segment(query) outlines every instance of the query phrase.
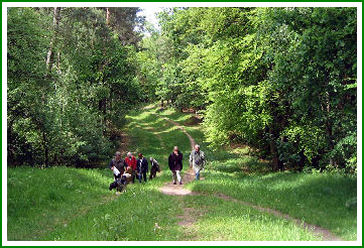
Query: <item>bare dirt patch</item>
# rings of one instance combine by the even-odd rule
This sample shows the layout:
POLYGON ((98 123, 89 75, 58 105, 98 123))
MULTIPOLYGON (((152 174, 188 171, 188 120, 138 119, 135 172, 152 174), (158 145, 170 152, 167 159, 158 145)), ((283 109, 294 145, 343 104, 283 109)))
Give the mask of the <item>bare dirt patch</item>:
POLYGON ((181 220, 178 223, 178 225, 185 227, 187 227, 192 226, 195 221, 195 218, 193 217, 195 214, 196 210, 192 208, 183 208, 183 215, 180 215, 176 217, 181 220))
POLYGON ((189 126, 194 126, 198 125, 202 123, 202 118, 199 116, 196 115, 192 116, 184 122, 184 125, 189 126))
POLYGON ((170 195, 180 196, 191 195, 195 195, 197 194, 189 190, 182 187, 182 185, 175 185, 171 183, 169 183, 160 188, 160 190, 163 194, 170 195))
POLYGON ((188 207, 184 207, 183 210, 183 214, 176 217, 180 220, 177 224, 182 227, 184 231, 185 236, 185 240, 197 240, 201 238, 199 234, 198 230, 195 224, 198 218, 202 216, 206 213, 206 210, 199 209, 188 207))
POLYGON ((160 190, 163 194, 170 195, 180 196, 191 195, 199 195, 199 193, 195 192, 192 191, 183 187, 183 184, 184 184, 188 183, 194 180, 194 174, 192 169, 190 167, 184 174, 182 180, 183 183, 181 186, 180 184, 166 183, 162 188, 161 186, 160 190))

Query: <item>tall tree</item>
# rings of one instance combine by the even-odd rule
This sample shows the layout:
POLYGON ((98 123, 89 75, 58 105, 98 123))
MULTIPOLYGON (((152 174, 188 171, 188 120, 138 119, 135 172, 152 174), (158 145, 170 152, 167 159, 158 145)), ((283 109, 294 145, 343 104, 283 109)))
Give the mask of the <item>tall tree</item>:
MULTIPOLYGON (((185 108, 203 109, 207 141, 216 146, 233 142, 242 142, 254 147, 265 157, 271 158, 273 170, 288 168, 303 169, 304 165, 322 169, 327 168, 344 168, 352 173, 356 168, 356 8, 177 8, 167 10, 160 15, 162 31, 158 38, 151 40, 155 45, 159 39, 166 42, 158 47, 169 51, 160 64, 154 59, 154 65, 161 71, 155 93, 163 102, 171 102, 174 107, 185 108)), ((159 53, 148 48, 154 46, 149 44, 145 52, 154 52, 154 58, 159 53)))
POLYGON ((36 164, 55 165, 59 164, 74 165, 87 165, 100 162, 110 156, 112 145, 112 133, 114 126, 123 126, 125 113, 139 101, 138 86, 136 79, 136 65, 135 48, 122 43, 105 17, 105 11, 97 8, 9 8, 8 13, 8 116, 8 147, 10 164, 36 164), (101 109, 98 105, 102 102, 101 109))

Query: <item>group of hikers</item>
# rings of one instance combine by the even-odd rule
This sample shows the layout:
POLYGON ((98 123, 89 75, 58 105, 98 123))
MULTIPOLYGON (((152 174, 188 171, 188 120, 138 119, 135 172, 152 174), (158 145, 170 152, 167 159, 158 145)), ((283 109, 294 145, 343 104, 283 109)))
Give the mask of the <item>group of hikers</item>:
MULTIPOLYGON (((139 183, 147 182, 147 174, 149 170, 149 163, 142 153, 138 153, 138 160, 133 156, 132 152, 128 152, 126 157, 122 160, 121 152, 117 151, 114 158, 109 162, 109 168, 113 171, 114 181, 109 185, 109 191, 115 188, 120 191, 128 182, 134 183, 137 176, 139 183)), ((183 155, 177 146, 175 146, 172 153, 169 155, 168 162, 169 168, 172 173, 172 180, 173 184, 177 184, 177 181, 181 186, 182 182, 181 172, 183 168, 182 159, 183 161, 183 155)), ((204 152, 200 150, 200 146, 196 144, 190 154, 189 158, 189 162, 194 171, 196 180, 200 180, 200 173, 205 164, 205 156, 204 152)), ((157 160, 150 156, 150 161, 151 167, 149 179, 156 177, 156 173, 160 171, 160 166, 157 160)))

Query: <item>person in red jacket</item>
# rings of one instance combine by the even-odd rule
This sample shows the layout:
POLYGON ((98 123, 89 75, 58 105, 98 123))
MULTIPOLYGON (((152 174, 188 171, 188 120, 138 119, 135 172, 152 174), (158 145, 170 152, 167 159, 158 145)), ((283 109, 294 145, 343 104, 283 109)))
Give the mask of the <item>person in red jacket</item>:
POLYGON ((127 171, 130 167, 132 170, 132 183, 134 183, 135 179, 135 173, 137 166, 137 161, 135 157, 134 157, 130 151, 129 153, 128 151, 127 156, 126 158, 125 156, 124 163, 127 171))

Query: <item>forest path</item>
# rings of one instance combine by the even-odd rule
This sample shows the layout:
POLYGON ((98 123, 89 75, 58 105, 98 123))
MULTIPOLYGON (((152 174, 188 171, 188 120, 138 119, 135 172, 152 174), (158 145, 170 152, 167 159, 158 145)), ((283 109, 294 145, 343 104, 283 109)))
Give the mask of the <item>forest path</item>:
MULTIPOLYGON (((292 217, 277 210, 252 204, 254 203, 242 201, 220 193, 214 194, 214 196, 221 199, 238 203, 255 209, 259 211, 268 213, 278 217, 283 218, 294 223, 298 226, 303 227, 308 230, 312 232, 315 236, 321 237, 325 241, 342 241, 342 239, 337 236, 333 234, 328 230, 319 226, 315 225, 309 224, 299 219, 292 217)), ((193 209, 184 206, 183 210, 183 214, 177 217, 181 220, 178 224, 185 228, 186 233, 191 233, 187 230, 197 221, 197 216, 202 216, 204 212, 193 209)), ((175 185, 170 181, 160 188, 160 192, 167 195, 181 196, 194 195, 207 195, 192 191, 183 187, 183 185, 175 185)), ((191 147, 191 150, 193 150, 196 143, 194 139, 186 130, 181 124, 166 117, 162 117, 157 115, 162 118, 168 122, 178 127, 189 139, 191 147)), ((194 174, 193 170, 190 166, 185 172, 182 180, 184 184, 191 183, 194 179, 194 174)), ((183 200, 183 198, 179 200, 183 200)))
MULTIPOLYGON (((162 187, 160 189, 161 192, 168 195, 190 195, 194 194, 193 192, 189 190, 184 188, 183 185, 179 185, 179 184, 175 185, 171 182, 168 182, 162 187)), ((187 132, 183 126, 176 122, 166 117, 161 117, 165 120, 171 123, 179 128, 182 132, 186 134, 186 135, 189 139, 191 147, 191 151, 194 147, 196 143, 192 136, 187 132)), ((182 180, 183 183, 188 183, 193 181, 194 177, 194 173, 191 167, 188 167, 188 170, 184 172, 184 174, 182 180)))

